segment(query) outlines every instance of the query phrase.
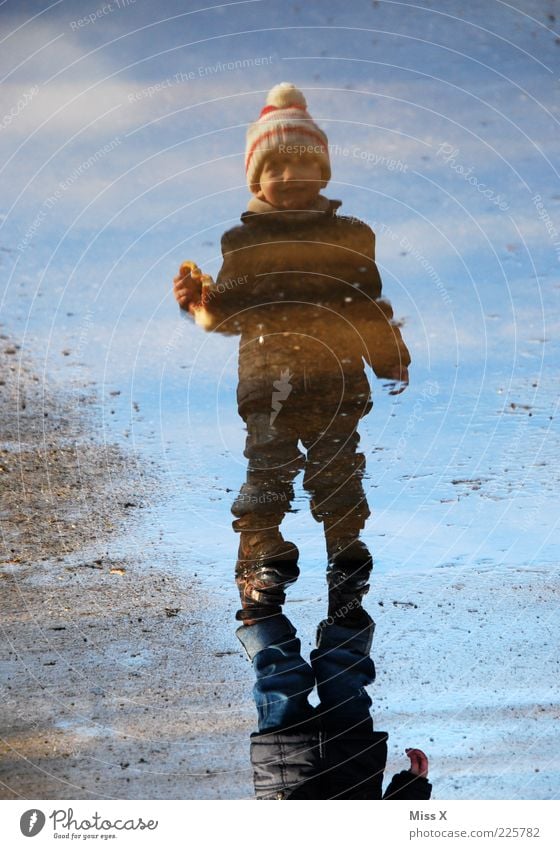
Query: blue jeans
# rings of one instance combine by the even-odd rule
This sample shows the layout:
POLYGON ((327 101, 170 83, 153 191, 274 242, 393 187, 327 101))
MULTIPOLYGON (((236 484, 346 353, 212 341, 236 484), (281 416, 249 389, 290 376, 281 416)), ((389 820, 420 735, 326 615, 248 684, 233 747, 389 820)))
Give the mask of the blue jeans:
POLYGON ((369 654, 373 634, 374 624, 362 630, 347 628, 325 619, 318 627, 317 646, 311 653, 311 665, 301 657, 301 645, 294 628, 287 617, 282 614, 252 625, 239 628, 236 633, 252 662, 256 678, 253 693, 257 709, 259 732, 292 729, 316 715, 316 710, 309 704, 308 697, 316 683, 320 702, 319 710, 325 727, 347 731, 360 725, 360 731, 373 727, 369 711, 371 700, 365 688, 375 680, 375 666, 369 654))

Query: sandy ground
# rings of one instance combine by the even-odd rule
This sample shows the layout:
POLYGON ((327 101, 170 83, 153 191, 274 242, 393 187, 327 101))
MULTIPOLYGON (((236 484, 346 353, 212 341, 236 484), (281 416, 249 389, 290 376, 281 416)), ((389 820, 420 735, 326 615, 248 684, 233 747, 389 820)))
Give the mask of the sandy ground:
POLYGON ((2 484, 1 659, 3 681, 0 778, 1 798, 210 798, 251 796, 246 739, 253 727, 248 700, 238 706, 240 693, 235 675, 249 673, 230 628, 223 639, 214 625, 224 617, 199 590, 197 578, 177 577, 177 571, 147 550, 134 556, 118 553, 157 489, 156 478, 114 445, 103 444, 97 437, 87 393, 72 397, 47 384, 19 356, 18 346, 6 338, 0 339, 2 410, 0 468, 2 484))

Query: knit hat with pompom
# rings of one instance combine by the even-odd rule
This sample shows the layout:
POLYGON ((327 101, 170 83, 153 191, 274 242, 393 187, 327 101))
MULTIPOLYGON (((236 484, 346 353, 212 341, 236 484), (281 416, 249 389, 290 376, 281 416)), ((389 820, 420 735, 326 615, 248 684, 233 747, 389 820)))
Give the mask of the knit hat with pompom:
POLYGON ((287 148, 284 152, 300 153, 307 152, 315 156, 321 165, 324 184, 330 179, 331 173, 327 136, 314 122, 307 110, 307 104, 303 93, 291 83, 282 82, 271 89, 258 120, 249 126, 247 136, 245 163, 248 184, 252 191, 257 192, 260 176, 267 156, 287 148))

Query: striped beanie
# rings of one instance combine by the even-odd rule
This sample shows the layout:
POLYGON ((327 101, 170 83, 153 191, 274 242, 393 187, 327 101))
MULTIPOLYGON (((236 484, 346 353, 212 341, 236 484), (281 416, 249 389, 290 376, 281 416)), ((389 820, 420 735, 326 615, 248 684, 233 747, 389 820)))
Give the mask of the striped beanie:
POLYGON ((330 179, 331 173, 327 136, 315 123, 307 111, 307 105, 304 94, 291 83, 282 82, 270 90, 266 103, 257 121, 250 125, 247 132, 245 163, 248 184, 252 191, 257 191, 258 182, 267 156, 285 148, 285 153, 301 153, 308 152, 316 156, 322 166, 322 176, 325 183, 330 179))

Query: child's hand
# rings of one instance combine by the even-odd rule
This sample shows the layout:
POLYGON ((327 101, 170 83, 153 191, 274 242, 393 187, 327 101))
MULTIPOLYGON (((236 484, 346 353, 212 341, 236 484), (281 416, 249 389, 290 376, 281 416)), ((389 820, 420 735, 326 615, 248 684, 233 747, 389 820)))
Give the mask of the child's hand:
POLYGON ((418 749, 406 748, 405 752, 410 760, 410 765, 409 770, 413 775, 427 778, 428 774, 428 758, 422 750, 418 749))
POLYGON ((187 310, 192 313, 196 306, 200 305, 202 290, 202 280, 203 276, 201 271, 193 261, 185 261, 180 266, 179 273, 174 279, 174 295, 182 310, 187 310))
POLYGON ((389 388, 389 395, 397 395, 402 393, 407 387, 409 383, 409 375, 407 367, 400 364, 387 371, 387 373, 383 376, 391 382, 383 385, 389 388))

